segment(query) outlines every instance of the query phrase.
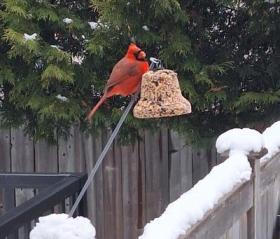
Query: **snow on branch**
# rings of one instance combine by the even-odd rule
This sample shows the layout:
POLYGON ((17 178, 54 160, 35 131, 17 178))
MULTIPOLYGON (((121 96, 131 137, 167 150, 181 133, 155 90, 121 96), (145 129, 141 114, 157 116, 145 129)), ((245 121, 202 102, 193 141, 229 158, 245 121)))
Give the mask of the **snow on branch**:
POLYGON ((88 22, 88 24, 89 24, 91 29, 94 30, 98 27, 98 23, 96 22, 88 22))
POLYGON ((24 39, 27 41, 31 40, 35 40, 37 37, 37 33, 31 34, 33 35, 30 35, 26 33, 24 33, 24 39))
POLYGON ((71 24, 73 21, 73 20, 69 18, 65 18, 64 17, 63 22, 67 24, 71 24))
POLYGON ((67 97, 63 96, 60 94, 59 93, 56 97, 57 99, 63 102, 68 102, 69 100, 67 97))

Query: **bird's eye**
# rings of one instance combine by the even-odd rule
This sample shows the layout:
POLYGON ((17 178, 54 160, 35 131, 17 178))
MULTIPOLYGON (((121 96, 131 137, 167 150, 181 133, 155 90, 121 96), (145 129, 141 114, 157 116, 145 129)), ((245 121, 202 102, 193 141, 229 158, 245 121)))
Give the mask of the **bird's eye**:
POLYGON ((142 50, 138 50, 138 51, 134 53, 134 54, 137 59, 139 55, 142 50))

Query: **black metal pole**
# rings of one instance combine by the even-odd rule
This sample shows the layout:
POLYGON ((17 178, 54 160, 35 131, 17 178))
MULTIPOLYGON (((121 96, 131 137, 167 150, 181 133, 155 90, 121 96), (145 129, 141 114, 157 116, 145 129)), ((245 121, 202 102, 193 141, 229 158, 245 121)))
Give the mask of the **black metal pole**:
POLYGON ((125 110, 117 125, 109 139, 105 146, 96 163, 83 187, 76 200, 72 208, 69 213, 69 217, 72 217, 80 202, 85 193, 93 179, 95 175, 105 156, 114 140, 118 133, 123 123, 131 109, 139 94, 135 93, 137 94, 133 95, 131 100, 129 104, 125 110))

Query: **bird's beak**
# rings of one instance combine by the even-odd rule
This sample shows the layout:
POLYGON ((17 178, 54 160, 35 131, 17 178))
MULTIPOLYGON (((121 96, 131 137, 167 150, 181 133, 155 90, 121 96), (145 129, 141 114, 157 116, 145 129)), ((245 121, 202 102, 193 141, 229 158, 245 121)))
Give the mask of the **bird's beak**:
POLYGON ((140 50, 137 55, 136 58, 139 60, 145 60, 146 56, 146 53, 144 51, 140 50))

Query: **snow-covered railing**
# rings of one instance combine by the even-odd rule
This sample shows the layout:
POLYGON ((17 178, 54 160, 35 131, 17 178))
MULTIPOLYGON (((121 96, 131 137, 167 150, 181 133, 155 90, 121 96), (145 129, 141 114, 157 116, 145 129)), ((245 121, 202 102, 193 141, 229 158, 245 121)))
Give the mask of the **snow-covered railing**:
POLYGON ((196 184, 193 188, 184 194, 177 200, 169 205, 163 214, 146 225, 143 234, 138 239, 152 239, 156 238, 167 239, 187 239, 191 238, 200 239, 217 239, 221 238, 234 239, 272 239, 280 200, 280 155, 279 151, 280 141, 280 122, 276 122, 262 134, 254 130, 248 129, 236 129, 230 130, 220 136, 217 140, 216 144, 218 153, 226 160, 221 164, 213 168, 207 176, 196 184))

